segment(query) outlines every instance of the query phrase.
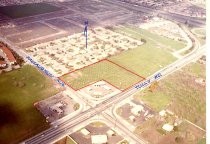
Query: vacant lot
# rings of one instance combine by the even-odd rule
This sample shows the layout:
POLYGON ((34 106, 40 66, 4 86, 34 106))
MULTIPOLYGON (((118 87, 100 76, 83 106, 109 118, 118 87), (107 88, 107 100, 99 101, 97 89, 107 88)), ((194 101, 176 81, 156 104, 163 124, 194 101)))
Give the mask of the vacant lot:
POLYGON ((194 81, 199 79, 197 78, 205 79, 205 65, 198 63, 191 63, 189 65, 169 76, 163 80, 159 82, 159 87, 153 93, 146 90, 143 92, 138 93, 135 97, 136 99, 140 99, 147 103, 150 106, 157 111, 159 111, 164 108, 166 107, 171 110, 177 115, 182 118, 186 119, 205 129, 206 111, 205 107, 206 103, 206 99, 205 84, 203 85, 197 82, 194 81))
POLYGON ((23 67, 23 68, 6 73, 0 75, 0 86, 1 84, 0 91, 0 144, 10 144, 17 143, 45 129, 50 126, 45 122, 45 118, 36 109, 33 105, 36 102, 46 98, 53 95, 59 91, 54 88, 51 80, 45 77, 38 71, 31 66, 27 65, 23 67))
POLYGON ((79 89, 91 83, 93 83, 101 80, 105 80, 110 83, 122 90, 136 83, 141 80, 143 80, 144 79, 140 77, 118 66, 108 61, 105 60, 100 62, 84 68, 63 76, 60 78, 63 80, 68 84, 75 89, 79 89))
POLYGON ((11 18, 20 18, 30 16, 41 14, 52 12, 60 10, 60 8, 53 6, 49 4, 43 3, 34 3, 32 4, 16 5, 0 7, 0 13, 1 13, 11 18))
POLYGON ((170 51, 177 50, 184 48, 187 45, 184 42, 178 41, 173 40, 159 35, 152 33, 150 31, 143 29, 131 26, 126 26, 128 27, 121 27, 122 29, 127 30, 132 30, 136 32, 138 34, 142 35, 143 37, 144 38, 150 40, 163 47, 165 47, 169 49, 170 51))
MULTIPOLYGON (((166 41, 160 41, 158 40, 160 36, 152 34, 145 30, 134 28, 121 27, 114 29, 118 32, 123 33, 127 35, 136 39, 142 39, 146 40, 146 43, 138 48, 134 49, 124 52, 116 56, 110 58, 110 60, 115 62, 137 73, 146 77, 150 75, 165 66, 171 63, 177 59, 171 54, 171 50, 167 45, 166 41)), ((172 45, 176 42, 174 41, 172 45)))
POLYGON ((171 97, 167 95, 163 89, 166 87, 163 85, 159 86, 162 88, 158 88, 158 90, 154 92, 155 93, 149 91, 149 89, 147 89, 142 92, 135 95, 134 97, 139 100, 143 100, 145 102, 155 110, 157 111, 161 111, 163 108, 167 107, 167 106, 170 102, 171 101, 171 97))
POLYGON ((138 127, 136 128, 135 133, 136 133, 152 144, 205 144, 205 136, 205 132, 199 129, 185 121, 183 122, 174 129, 175 130, 171 132, 167 132, 162 129, 162 127, 164 123, 159 119, 154 117, 146 121, 138 127))

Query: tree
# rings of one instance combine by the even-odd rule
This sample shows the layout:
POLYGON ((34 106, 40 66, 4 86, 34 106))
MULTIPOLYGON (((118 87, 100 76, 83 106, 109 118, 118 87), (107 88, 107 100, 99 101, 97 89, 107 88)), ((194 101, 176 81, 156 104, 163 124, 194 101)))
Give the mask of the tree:
POLYGON ((149 91, 154 92, 154 90, 156 90, 158 86, 158 82, 156 81, 152 83, 149 88, 149 91))
POLYGON ((79 109, 80 107, 79 103, 75 103, 77 104, 74 104, 73 108, 75 111, 79 109))
POLYGON ((183 142, 183 138, 178 136, 175 138, 176 143, 182 143, 183 142))
POLYGON ((141 41, 145 43, 146 43, 146 40, 142 38, 141 37, 141 41))
POLYGON ((1 56, 0 55, 0 60, 2 61, 6 60, 1 56))

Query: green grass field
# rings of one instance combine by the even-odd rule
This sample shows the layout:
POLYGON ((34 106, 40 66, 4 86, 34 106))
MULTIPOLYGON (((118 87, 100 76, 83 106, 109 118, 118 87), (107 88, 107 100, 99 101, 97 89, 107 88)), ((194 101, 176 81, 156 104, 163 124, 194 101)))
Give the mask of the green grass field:
MULTIPOLYGON (((147 30, 135 27, 127 26, 129 27, 126 27, 127 30, 131 29, 135 31, 137 33, 141 35, 146 39, 150 40, 163 47, 166 47, 172 51, 175 50, 179 50, 185 47, 186 44, 184 42, 178 41, 173 40, 159 35, 152 33, 147 30)), ((124 29, 125 29, 125 27, 121 27, 124 29)))
POLYGON ((60 8, 46 3, 34 3, 32 4, 16 5, 0 7, 0 13, 1 13, 11 18, 20 18, 30 16, 41 14, 52 12, 60 10, 60 8))
POLYGON ((206 79, 205 78, 205 65, 204 65, 197 63, 191 63, 191 64, 183 68, 183 69, 172 74, 163 80, 159 82, 159 88, 154 92, 153 93, 148 91, 149 90, 144 90, 144 92, 140 92, 138 93, 134 96, 136 99, 140 99, 153 108, 154 110, 159 111, 162 109, 166 107, 172 110, 174 113, 180 117, 184 118, 200 126, 205 129, 206 111, 205 107, 206 103, 206 99, 205 86, 200 85, 196 83, 195 84, 195 79, 199 77, 206 79))
POLYGON ((199 64, 201 63, 195 62, 197 63, 191 63, 191 65, 187 66, 185 69, 189 74, 195 77, 201 77, 205 79, 206 78, 206 74, 205 69, 206 69, 205 65, 199 64))
MULTIPOLYGON (((151 33, 145 30, 140 29, 136 28, 126 27, 118 27, 113 29, 114 31, 125 34, 136 39, 140 39, 142 38, 146 40, 146 43, 139 47, 128 51, 125 51, 108 59, 142 76, 146 77, 152 74, 163 67, 171 63, 177 59, 170 53, 174 48, 179 49, 184 47, 184 43, 174 41, 151 33)), ((108 62, 102 62, 100 63, 86 68, 75 72, 74 71, 73 75, 77 75, 76 78, 70 74, 61 77, 66 83, 70 85, 75 89, 79 89, 91 83, 96 82, 102 79, 106 80, 112 84, 120 88, 120 89, 124 89, 132 85, 140 80, 137 76, 130 73, 119 67, 108 62)))
POLYGON ((45 118, 41 114, 33 105, 36 102, 46 98, 55 94, 59 91, 54 88, 51 80, 47 78, 34 68, 32 66, 26 65, 20 69, 16 70, 6 73, 0 75, 0 86, 1 84, 0 91, 0 144, 12 144, 17 143, 49 127, 49 125, 45 122, 45 118))
POLYGON ((197 144, 206 144, 206 140, 207 139, 203 138, 199 140, 197 144))
POLYGON ((201 45, 205 45, 206 43, 206 39, 198 37, 197 38, 199 41, 201 45))
MULTIPOLYGON (((128 51, 123 52, 120 54, 116 56, 111 57, 110 60, 123 66, 137 73, 146 77, 152 74, 163 67, 171 63, 177 59, 171 54, 171 52, 167 46, 166 39, 164 42, 163 40, 159 41, 157 40, 161 37, 160 36, 152 34, 148 31, 136 28, 124 27, 120 27, 115 29, 116 32, 123 33, 129 36, 139 40, 142 38, 146 40, 146 43, 139 47, 128 51)), ((170 44, 174 46, 175 40, 174 42, 170 44)), ((184 47, 183 43, 180 47, 184 47)))
POLYGON ((159 111, 166 107, 167 107, 167 106, 170 102, 171 101, 171 97, 166 94, 165 91, 161 90, 161 89, 154 93, 150 92, 147 88, 145 91, 144 89, 144 92, 136 94, 135 96, 134 94, 135 99, 139 100, 143 100, 147 104, 153 108, 154 110, 159 111))
MULTIPOLYGON (((157 116, 152 118, 151 118, 144 122, 136 128, 134 132, 138 135, 142 137, 146 140, 152 144, 154 143, 159 144, 205 144, 205 138, 202 138, 206 136, 206 132, 205 132, 185 121, 184 121, 174 129, 175 130, 171 132, 167 132, 163 130, 162 129, 163 124, 167 123, 168 120, 166 119, 161 119, 157 116)), ((171 119, 172 120, 176 118, 172 116, 171 119)))
POLYGON ((70 85, 75 89, 79 89, 91 83, 93 83, 99 81, 103 79, 119 88, 120 89, 124 89, 136 83, 141 80, 142 80, 142 78, 112 63, 108 61, 102 61, 100 62, 95 64, 77 71, 70 74, 65 75, 60 78, 66 82, 66 83, 70 85), (76 77, 74 76, 71 75, 76 75, 76 77))

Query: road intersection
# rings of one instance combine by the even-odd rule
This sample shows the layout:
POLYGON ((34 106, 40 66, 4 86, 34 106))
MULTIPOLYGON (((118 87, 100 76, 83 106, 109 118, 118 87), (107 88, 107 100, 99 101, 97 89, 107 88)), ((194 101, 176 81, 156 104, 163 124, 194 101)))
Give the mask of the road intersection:
MULTIPOLYGON (((67 132, 71 130, 74 126, 78 125, 82 122, 83 122, 96 115, 99 114, 107 109, 113 105, 131 96, 137 92, 142 90, 149 86, 152 82, 157 80, 155 77, 157 74, 161 73, 161 78, 160 76, 158 80, 162 79, 170 74, 186 65, 192 61, 193 61, 199 58, 204 54, 205 54, 205 45, 195 49, 187 55, 181 59, 180 59, 166 67, 160 70, 154 74, 148 77, 145 81, 151 80, 150 81, 149 83, 144 85, 140 88, 135 88, 135 86, 131 88, 126 91, 116 95, 105 101, 99 104, 95 107, 93 107, 85 111, 84 111, 78 115, 59 124, 55 127, 53 127, 29 139, 24 142, 24 143, 29 144, 45 144, 55 142, 66 135, 70 133, 67 132), (65 130, 68 129, 68 131, 65 130)), ((139 143, 146 144, 145 140, 138 138, 137 140, 135 134, 131 133, 128 135, 133 137, 132 138, 137 144, 139 143)), ((104 115, 107 117, 110 119, 110 116, 104 115)), ((144 83, 144 81, 140 83, 138 84, 144 83)), ((120 129, 124 132, 125 130, 120 129)))

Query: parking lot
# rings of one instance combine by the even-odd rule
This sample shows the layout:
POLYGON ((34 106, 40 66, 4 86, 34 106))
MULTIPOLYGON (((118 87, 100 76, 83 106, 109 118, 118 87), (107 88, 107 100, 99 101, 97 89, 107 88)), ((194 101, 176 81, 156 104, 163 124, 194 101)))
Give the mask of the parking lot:
POLYGON ((60 93, 48 98, 35 103, 35 107, 43 114, 48 122, 53 122, 79 109, 79 104, 74 101, 71 97, 62 92, 60 93))

